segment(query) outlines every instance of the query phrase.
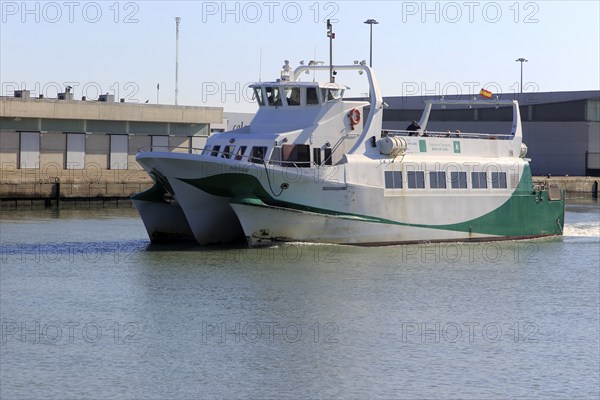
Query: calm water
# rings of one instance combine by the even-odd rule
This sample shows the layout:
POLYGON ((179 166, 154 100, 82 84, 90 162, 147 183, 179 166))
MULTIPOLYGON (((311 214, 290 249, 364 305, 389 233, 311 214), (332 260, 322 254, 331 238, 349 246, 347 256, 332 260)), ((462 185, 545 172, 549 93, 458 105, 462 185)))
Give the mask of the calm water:
POLYGON ((465 398, 469 399, 518 398, 568 398, 597 399, 600 394, 599 320, 600 208, 597 202, 583 201, 569 204, 564 238, 502 243, 400 246, 376 248, 292 244, 266 249, 216 248, 204 249, 191 245, 150 247, 142 224, 133 209, 1 211, 0 291, 2 335, 0 347, 0 399, 59 398, 63 399, 106 398, 182 399, 205 398, 465 398))

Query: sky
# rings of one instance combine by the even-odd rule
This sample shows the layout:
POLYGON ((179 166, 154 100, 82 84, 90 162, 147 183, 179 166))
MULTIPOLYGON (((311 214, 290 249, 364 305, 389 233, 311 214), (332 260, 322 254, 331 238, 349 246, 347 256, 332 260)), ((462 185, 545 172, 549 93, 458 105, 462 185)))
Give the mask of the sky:
MULTIPOLYGON (((175 17, 181 17, 179 40, 179 89, 177 99, 179 105, 223 107, 225 112, 254 112, 256 108, 247 87, 251 82, 276 80, 286 59, 294 68, 303 60, 329 61, 329 41, 326 35, 326 19, 331 19, 336 37, 333 43, 334 64, 350 64, 357 60, 369 61, 370 27, 363 21, 373 18, 380 23, 373 26, 373 67, 383 96, 472 94, 484 87, 493 92, 515 93, 519 91, 521 63, 514 61, 522 56, 529 61, 523 64, 523 92, 600 90, 600 1, 582 1, 250 1, 8 1, 0 0, 0 77, 2 95, 12 95, 14 90, 27 89, 35 96, 53 97, 67 85, 72 86, 75 98, 97 99, 99 94, 108 93, 129 102, 175 104, 175 17)), ((346 95, 361 96, 368 90, 364 77, 353 72, 338 75, 337 81, 350 87, 346 95)), ((316 80, 327 80, 327 75, 317 75, 316 80)), ((303 80, 313 80, 313 75, 305 75, 303 80)))

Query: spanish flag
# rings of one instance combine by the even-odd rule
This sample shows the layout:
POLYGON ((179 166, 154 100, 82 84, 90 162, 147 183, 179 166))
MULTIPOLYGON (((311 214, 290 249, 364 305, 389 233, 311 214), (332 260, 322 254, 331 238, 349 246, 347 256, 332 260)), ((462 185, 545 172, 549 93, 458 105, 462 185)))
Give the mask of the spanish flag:
POLYGON ((490 99, 492 96, 492 92, 482 88, 480 91, 479 95, 488 99, 490 99))

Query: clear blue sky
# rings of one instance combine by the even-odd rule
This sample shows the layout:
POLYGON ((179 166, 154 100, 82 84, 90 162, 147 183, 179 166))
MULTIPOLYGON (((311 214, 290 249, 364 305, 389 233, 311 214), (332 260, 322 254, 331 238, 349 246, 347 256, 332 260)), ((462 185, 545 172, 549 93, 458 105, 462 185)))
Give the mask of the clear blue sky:
MULTIPOLYGON (((83 1, 27 2, 2 0, 1 4, 0 53, 0 75, 3 95, 10 95, 17 85, 55 98, 58 88, 68 83, 74 86, 75 97, 97 98, 98 93, 112 93, 129 101, 156 103, 159 83, 159 103, 173 104, 175 83, 175 16, 181 16, 179 59, 179 105, 222 106, 227 111, 253 112, 255 108, 243 88, 251 81, 276 79, 286 58, 296 67, 300 60, 329 60, 325 21, 328 16, 335 20, 334 63, 342 64, 369 58, 369 26, 362 22, 372 17, 381 23, 374 26, 374 67, 384 95, 467 94, 485 86, 494 92, 516 92, 520 76, 520 64, 514 60, 525 56, 524 77, 525 91, 599 90, 600 86, 600 10, 598 1, 378 1, 298 1, 223 2, 219 1, 83 1)), ((351 95, 365 93, 365 84, 357 74, 337 78, 352 88, 351 95)))

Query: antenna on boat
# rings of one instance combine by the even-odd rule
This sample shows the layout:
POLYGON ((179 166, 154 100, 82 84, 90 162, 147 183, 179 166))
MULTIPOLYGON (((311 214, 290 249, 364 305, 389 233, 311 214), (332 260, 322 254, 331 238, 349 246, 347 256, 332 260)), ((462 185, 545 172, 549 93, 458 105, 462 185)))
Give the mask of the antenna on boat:
MULTIPOLYGON (((313 60, 317 60, 316 56, 317 48, 315 44, 314 49, 314 56, 313 60)), ((313 68, 313 82, 317 81, 316 80, 316 72, 313 68)), ((309 64, 310 66, 310 63, 309 64)))
POLYGON ((259 56, 259 82, 262 82, 262 46, 260 47, 259 56))
POLYGON ((179 91, 178 87, 179 69, 179 34, 181 17, 175 17, 176 27, 176 52, 175 59, 176 57, 175 68, 175 105, 178 105, 178 95, 179 91))
POLYGON ((327 21, 327 35, 329 38, 330 50, 329 48, 330 58, 330 83, 334 83, 335 79, 333 71, 333 52, 332 50, 333 40, 335 37, 335 33, 333 33, 332 26, 332 25, 329 18, 327 21))

